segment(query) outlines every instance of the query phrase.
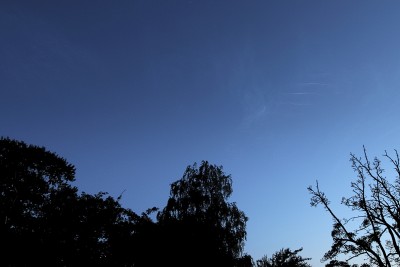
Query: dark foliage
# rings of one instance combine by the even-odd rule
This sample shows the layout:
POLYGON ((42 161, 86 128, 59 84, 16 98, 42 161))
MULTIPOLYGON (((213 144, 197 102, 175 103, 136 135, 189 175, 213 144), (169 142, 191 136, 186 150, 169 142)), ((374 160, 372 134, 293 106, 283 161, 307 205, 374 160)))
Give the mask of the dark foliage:
POLYGON ((75 168, 64 159, 40 147, 28 145, 23 142, 0 138, 0 234, 1 256, 2 266, 126 266, 133 262, 132 252, 127 250, 126 246, 131 242, 131 233, 134 229, 134 222, 140 220, 138 216, 128 209, 123 209, 117 201, 104 193, 94 195, 84 194, 78 195, 78 189, 70 184, 74 180, 75 168))
POLYGON ((0 138, 0 226, 1 266, 150 266, 234 266, 249 267, 253 265, 252 258, 248 255, 242 255, 247 217, 237 208, 236 204, 227 201, 232 192, 232 181, 230 175, 225 175, 221 168, 204 161, 198 169, 196 165, 189 166, 181 179, 171 185, 171 195, 166 207, 158 213, 156 223, 150 217, 150 213, 157 212, 157 208, 150 209, 140 216, 120 205, 119 198, 115 199, 102 192, 94 195, 83 193, 79 194, 77 188, 73 185, 75 168, 64 159, 42 147, 35 146, 7 138, 0 138))
POLYGON ((273 254, 271 258, 269 258, 266 256, 259 260, 257 260, 256 265, 258 267, 310 267, 312 266, 306 262, 311 259, 309 258, 304 258, 297 254, 302 251, 302 248, 292 251, 290 249, 286 248, 287 249, 282 249, 279 251, 273 254))
POLYGON ((236 259, 234 266, 237 267, 252 267, 254 266, 254 262, 251 256, 246 254, 241 257, 236 259))
POLYGON ((247 218, 243 212, 238 209, 235 203, 227 202, 232 192, 232 181, 230 176, 224 173, 221 166, 211 165, 207 161, 203 161, 200 166, 188 166, 182 178, 171 185, 170 197, 166 206, 158 215, 158 225, 162 240, 164 256, 164 262, 176 266, 234 266, 237 260, 245 261, 241 256, 246 235, 245 229, 247 218))
POLYGON ((332 260, 327 264, 326 263, 325 267, 351 267, 351 266, 348 262, 344 261, 332 260))
MULTIPOLYGON (((28 145, 23 142, 1 137, 0 143, 0 226, 1 266, 15 267, 24 266, 121 266, 149 267, 156 266, 188 266, 253 267, 254 263, 250 255, 242 254, 246 233, 247 216, 238 209, 235 203, 227 202, 232 192, 232 178, 224 173, 221 166, 212 165, 204 160, 198 168, 196 164, 187 167, 182 178, 171 185, 170 197, 165 208, 158 212, 157 208, 150 209, 139 216, 130 210, 122 207, 119 202, 120 197, 116 199, 102 192, 96 194, 78 193, 78 189, 72 185, 76 169, 64 159, 42 147, 28 145), (151 214, 157 212, 157 221, 151 220, 151 214)), ((265 257, 257 262, 257 266, 291 266, 308 267, 306 260, 296 254, 301 250, 291 251, 287 249, 276 253, 271 259, 265 257)))
MULTIPOLYGON (((325 265, 325 267, 359 267, 359 266, 360 265, 355 264, 351 265, 346 261, 331 260, 328 264, 325 265)), ((362 265, 361 263, 360 267, 365 267, 370 267, 370 265, 366 263, 363 263, 362 265)))

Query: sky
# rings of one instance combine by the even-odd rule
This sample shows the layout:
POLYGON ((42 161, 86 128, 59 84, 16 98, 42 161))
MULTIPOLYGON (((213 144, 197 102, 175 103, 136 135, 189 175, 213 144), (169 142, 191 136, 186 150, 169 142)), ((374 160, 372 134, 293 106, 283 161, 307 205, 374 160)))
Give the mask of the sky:
POLYGON ((170 184, 180 178, 188 165, 204 160, 223 166, 225 173, 233 175, 233 193, 231 199, 248 217, 245 251, 256 260, 284 248, 304 248, 300 255, 313 258, 310 263, 316 267, 325 265, 319 261, 331 245, 332 220, 322 207, 312 208, 307 188, 318 180, 320 187, 328 196, 341 218, 352 214, 340 205, 341 197, 351 195, 350 183, 356 176, 349 163, 350 152, 360 156, 364 145, 371 158, 400 148, 398 139, 400 103, 400 1, 317 1, 201 0, 39 1, 1 0, 0 8, 0 135, 45 147, 63 157, 76 166, 76 185, 81 190, 90 193, 105 191, 116 197, 123 193, 122 205, 138 213, 155 206, 163 209, 168 198, 170 184))

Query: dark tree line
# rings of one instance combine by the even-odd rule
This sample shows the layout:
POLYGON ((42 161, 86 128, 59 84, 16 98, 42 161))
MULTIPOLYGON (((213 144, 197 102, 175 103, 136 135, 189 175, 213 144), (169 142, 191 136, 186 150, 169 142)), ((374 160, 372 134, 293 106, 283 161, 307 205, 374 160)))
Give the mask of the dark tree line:
POLYGON ((0 228, 1 266, 79 266, 104 265, 125 266, 133 257, 131 252, 127 253, 126 247, 131 241, 129 237, 134 230, 135 226, 142 218, 130 210, 121 207, 118 201, 104 193, 100 193, 93 195, 83 193, 78 195, 78 189, 70 184, 74 181, 75 168, 64 159, 40 147, 29 145, 18 141, 2 138, 0 142, 0 228))
MULTIPOLYGON (((310 267, 308 258, 304 258, 298 254, 301 250, 282 249, 269 257, 265 256, 254 262, 251 256, 243 253, 248 217, 233 203, 228 201, 232 193, 232 177, 223 172, 223 168, 203 161, 198 165, 188 166, 181 179, 171 184, 169 199, 163 209, 151 208, 139 215, 120 205, 120 197, 114 198, 103 192, 95 194, 79 193, 78 188, 72 185, 75 178, 75 168, 60 156, 43 148, 7 138, 0 138, 0 266, 14 267, 25 266, 159 266, 284 267, 310 267), (151 219, 154 212, 156 219, 151 219)), ((372 266, 400 266, 400 158, 397 152, 393 158, 385 152, 384 157, 393 165, 397 178, 393 183, 385 177, 381 161, 376 158, 371 161, 364 149, 364 159, 351 154, 352 167, 359 177, 351 184, 354 195, 343 199, 342 203, 354 210, 354 217, 342 220, 334 213, 326 196, 318 186, 308 188, 313 206, 322 205, 334 219, 332 234, 333 244, 322 260, 327 261, 326 267, 350 267, 349 260, 356 257, 365 256, 372 266), (336 258, 342 254, 351 256, 345 261, 341 261, 336 258), (358 227, 353 227, 358 221, 358 227)))
MULTIPOLYGON (((228 201, 232 193, 232 177, 224 173, 222 167, 210 164, 205 160, 199 165, 188 166, 181 179, 171 185, 170 196, 164 209, 152 208, 139 215, 119 203, 121 197, 114 198, 103 192, 95 194, 79 193, 78 188, 73 185, 76 168, 60 156, 43 148, 7 138, 0 138, 0 266, 154 266, 228 266, 246 267, 255 266, 252 257, 243 253, 244 242, 246 238, 246 223, 248 219, 243 212, 235 204, 228 201), (151 219, 151 213, 156 213, 156 221, 151 219)), ((287 266, 285 265, 262 265, 259 261, 256 266, 287 266)))

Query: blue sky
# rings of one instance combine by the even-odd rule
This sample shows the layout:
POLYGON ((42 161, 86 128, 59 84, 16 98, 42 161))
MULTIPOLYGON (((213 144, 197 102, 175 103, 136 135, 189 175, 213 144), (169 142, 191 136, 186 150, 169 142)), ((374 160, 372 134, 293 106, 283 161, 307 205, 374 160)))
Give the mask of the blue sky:
POLYGON ((82 190, 91 193, 106 191, 115 197, 125 190, 122 201, 124 205, 139 213, 150 207, 164 207, 169 195, 169 185, 181 177, 187 165, 206 160, 224 167, 225 172, 233 176, 233 199, 249 218, 245 251, 257 259, 287 246, 293 249, 304 247, 302 255, 312 257, 313 266, 324 266, 319 261, 330 246, 331 219, 322 208, 311 208, 306 188, 317 179, 343 217, 348 213, 339 206, 341 197, 350 193, 350 181, 354 176, 349 161, 349 152, 360 154, 364 144, 372 157, 398 148, 400 84, 400 3, 395 1, 171 1, 5 1, 0 2, 0 134, 46 147, 64 157, 78 168, 76 185, 82 190))

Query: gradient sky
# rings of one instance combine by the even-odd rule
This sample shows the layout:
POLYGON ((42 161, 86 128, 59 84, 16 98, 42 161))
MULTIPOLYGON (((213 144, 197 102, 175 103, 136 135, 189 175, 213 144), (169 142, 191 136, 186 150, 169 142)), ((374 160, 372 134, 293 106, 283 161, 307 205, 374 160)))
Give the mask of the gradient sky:
POLYGON ((285 247, 296 249, 303 246, 301 255, 311 257, 313 266, 325 266, 318 261, 330 247, 332 220, 322 208, 310 208, 307 187, 317 180, 343 218, 347 213, 340 205, 341 197, 350 195, 350 182, 355 176, 349 163, 349 152, 360 155, 364 144, 372 157, 399 148, 400 80, 400 1, 239 1, 233 0, 197 1, 153 0, 129 1, 35 1, 1 0, 0 8, 0 135, 43 146, 65 158, 77 167, 76 185, 83 191, 90 193, 105 191, 116 197, 124 191, 122 204, 138 213, 154 206, 164 208, 169 194, 169 184, 181 178, 187 165, 204 160, 219 165, 234 179, 232 199, 249 218, 247 228, 248 236, 245 249, 255 260, 285 247))

